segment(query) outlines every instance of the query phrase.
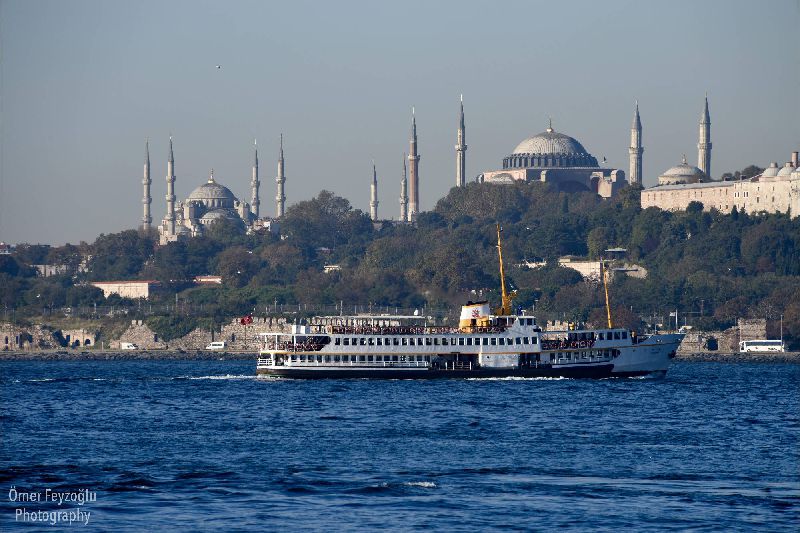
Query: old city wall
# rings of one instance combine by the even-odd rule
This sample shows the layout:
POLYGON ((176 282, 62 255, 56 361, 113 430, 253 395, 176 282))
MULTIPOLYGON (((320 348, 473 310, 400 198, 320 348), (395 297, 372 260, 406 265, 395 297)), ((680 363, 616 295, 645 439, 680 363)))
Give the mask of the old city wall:
POLYGON ((739 342, 745 340, 766 339, 766 319, 739 319, 737 326, 719 331, 689 331, 684 338, 678 349, 678 354, 709 353, 737 353, 739 349, 739 342))

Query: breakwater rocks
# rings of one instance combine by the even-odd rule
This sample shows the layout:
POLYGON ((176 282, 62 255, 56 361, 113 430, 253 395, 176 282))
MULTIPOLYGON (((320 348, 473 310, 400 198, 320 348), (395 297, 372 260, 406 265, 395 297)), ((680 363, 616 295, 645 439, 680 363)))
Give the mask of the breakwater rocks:
POLYGON ((249 360, 256 361, 258 352, 217 352, 196 350, 192 351, 149 350, 141 351, 120 351, 110 350, 106 351, 98 350, 85 351, 71 350, 44 350, 40 351, 8 351, 0 352, 0 361, 49 361, 116 360, 249 360))

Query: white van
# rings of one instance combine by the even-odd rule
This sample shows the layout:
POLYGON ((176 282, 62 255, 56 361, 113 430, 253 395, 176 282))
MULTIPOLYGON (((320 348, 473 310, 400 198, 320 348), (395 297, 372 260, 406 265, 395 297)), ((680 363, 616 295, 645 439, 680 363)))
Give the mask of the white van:
POLYGON ((125 342, 120 342, 120 349, 123 350, 138 350, 139 348, 135 343, 125 342))
POLYGON ((214 351, 223 350, 226 348, 226 342, 224 341, 214 341, 207 345, 205 349, 214 351))

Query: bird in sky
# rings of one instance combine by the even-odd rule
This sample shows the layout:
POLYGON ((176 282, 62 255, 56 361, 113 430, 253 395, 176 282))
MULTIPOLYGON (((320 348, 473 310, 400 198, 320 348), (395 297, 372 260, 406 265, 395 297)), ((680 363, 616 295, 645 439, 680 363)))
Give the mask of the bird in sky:
POLYGON ((218 69, 221 69, 221 65, 216 65, 217 70, 218 69))

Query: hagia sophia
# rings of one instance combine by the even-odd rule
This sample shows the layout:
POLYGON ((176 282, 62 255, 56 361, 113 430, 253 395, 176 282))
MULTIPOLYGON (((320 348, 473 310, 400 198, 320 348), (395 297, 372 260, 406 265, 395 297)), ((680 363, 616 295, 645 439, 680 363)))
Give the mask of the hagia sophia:
MULTIPOLYGON (((691 202, 701 202, 705 209, 729 213, 734 209, 750 213, 765 212, 788 212, 793 218, 800 214, 800 170, 797 151, 792 153, 790 161, 781 166, 774 162, 759 175, 744 180, 711 180, 711 122, 707 97, 699 123, 698 165, 690 165, 684 156, 681 163, 664 171, 658 178, 658 185, 641 190, 641 208, 654 207, 667 210, 685 210, 691 202)), ((504 158, 500 169, 484 171, 475 178, 476 182, 491 184, 538 181, 546 182, 563 192, 590 191, 608 199, 628 184, 642 186, 642 124, 637 102, 631 127, 628 174, 619 169, 601 167, 596 158, 575 138, 554 130, 551 122, 545 131, 523 140, 504 158)), ((256 146, 250 184, 251 196, 249 203, 240 200, 226 187, 215 180, 212 170, 207 182, 200 185, 182 202, 176 202, 173 146, 170 138, 167 172, 166 214, 157 228, 161 244, 204 234, 208 226, 219 220, 233 221, 249 231, 263 229, 274 232, 285 211, 283 136, 281 136, 276 182, 275 217, 261 216, 258 151, 256 146)), ((419 160, 416 118, 413 109, 409 149, 400 185, 400 213, 396 223, 414 223, 419 212, 419 160)), ((455 186, 466 186, 466 129, 462 97, 457 133, 455 186)), ((146 143, 143 184, 143 212, 141 228, 152 229, 149 144, 146 143)), ((378 180, 374 165, 370 188, 370 218, 378 223, 378 180)))

